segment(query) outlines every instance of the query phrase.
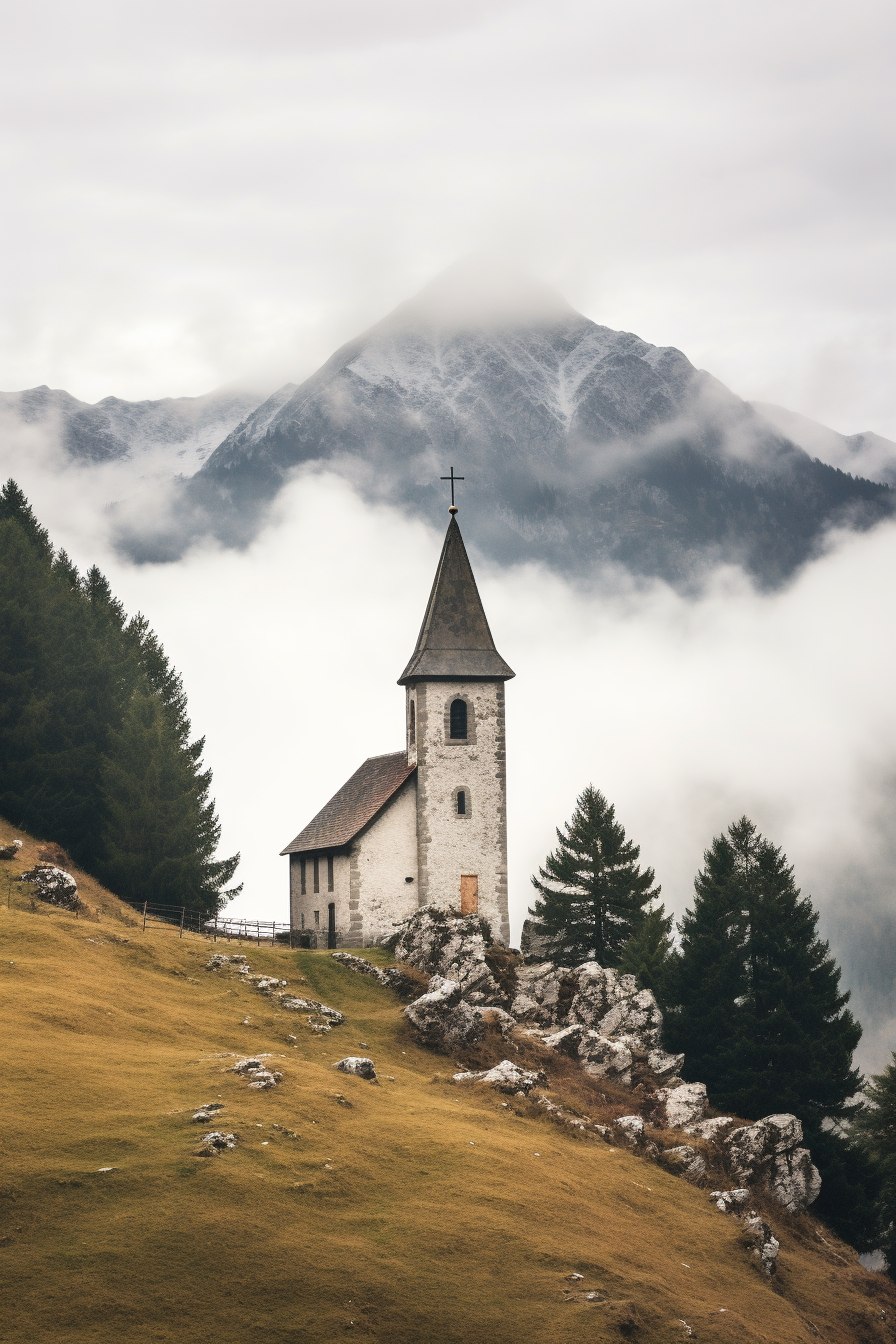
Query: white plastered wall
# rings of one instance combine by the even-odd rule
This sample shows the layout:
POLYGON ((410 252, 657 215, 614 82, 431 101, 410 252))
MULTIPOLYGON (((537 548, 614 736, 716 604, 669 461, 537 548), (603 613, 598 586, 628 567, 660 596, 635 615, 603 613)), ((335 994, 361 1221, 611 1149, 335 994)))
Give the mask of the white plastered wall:
POLYGON ((402 786, 375 820, 352 844, 349 857, 350 871, 350 924, 343 946, 368 946, 393 933, 395 924, 412 913, 418 904, 416 779, 412 776, 402 786))
POLYGON ((419 889, 420 903, 460 909, 460 876, 473 873, 478 877, 479 913, 489 921, 495 938, 508 943, 506 804, 506 755, 503 683, 491 681, 422 682, 408 688, 408 715, 412 698, 416 701, 417 810, 419 889), (448 738, 448 706, 458 696, 468 704, 468 740, 454 742, 448 738), (468 815, 457 815, 456 790, 467 791, 468 815))

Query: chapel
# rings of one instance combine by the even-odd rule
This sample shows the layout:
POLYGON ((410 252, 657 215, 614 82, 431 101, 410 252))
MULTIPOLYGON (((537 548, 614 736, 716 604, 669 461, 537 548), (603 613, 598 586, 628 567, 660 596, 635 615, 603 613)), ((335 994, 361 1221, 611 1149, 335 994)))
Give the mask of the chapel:
POLYGON ((289 858, 290 920, 296 939, 311 946, 366 947, 393 933, 395 924, 424 904, 479 915, 489 922, 494 940, 509 943, 507 857, 504 683, 516 675, 496 650, 452 504, 449 524, 417 644, 398 684, 405 688, 406 742, 401 751, 368 758, 283 851, 289 858))

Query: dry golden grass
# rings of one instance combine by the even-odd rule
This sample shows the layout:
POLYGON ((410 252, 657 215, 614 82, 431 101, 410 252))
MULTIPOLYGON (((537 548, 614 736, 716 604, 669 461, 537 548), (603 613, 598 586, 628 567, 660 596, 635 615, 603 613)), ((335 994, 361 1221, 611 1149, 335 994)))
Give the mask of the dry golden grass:
MULTIPOLYGON (((206 972, 211 943, 173 930, 127 928, 135 914, 79 874, 85 900, 104 911, 98 924, 29 902, 19 887, 0 894, 4 941, 4 1196, 5 1332, 23 1344, 176 1341, 186 1344, 340 1340, 358 1335, 399 1344, 529 1344, 631 1339, 658 1344, 687 1339, 725 1341, 880 1341, 894 1339, 896 1292, 808 1219, 774 1218, 782 1243, 779 1280, 770 1284, 752 1268, 739 1241, 739 1224, 713 1210, 704 1192, 623 1151, 574 1137, 489 1089, 456 1087, 446 1081, 452 1062, 416 1045, 392 993, 339 967, 325 954, 243 945, 254 971, 276 974, 346 1012, 346 1024, 319 1038, 298 1014, 284 1012, 227 972, 206 972), (240 1135, 237 1149, 209 1159, 195 1156, 203 1128, 190 1121, 198 1104, 219 1099, 226 1105, 217 1126, 240 1135), (228 1070, 235 1056, 270 1051, 285 1077, 273 1092, 254 1092, 228 1070), (371 1055, 382 1082, 378 1087, 333 1071, 332 1062, 351 1052, 371 1055), (572 1290, 566 1275, 585 1275, 572 1290)), ((577 1070, 554 1061, 548 1067, 564 1101, 594 1108, 577 1070)), ((20 870, 37 856, 30 840, 20 859, 0 870, 20 870)), ((605 1093, 611 1112, 624 1103, 605 1093)))

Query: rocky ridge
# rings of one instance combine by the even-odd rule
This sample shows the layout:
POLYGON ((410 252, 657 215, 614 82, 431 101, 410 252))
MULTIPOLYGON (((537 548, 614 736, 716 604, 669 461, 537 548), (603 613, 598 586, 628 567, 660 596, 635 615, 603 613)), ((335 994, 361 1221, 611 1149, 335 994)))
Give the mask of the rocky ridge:
MULTIPOLYGON (((509 1042, 529 1038, 577 1060, 584 1073, 632 1090, 641 1113, 618 1117, 610 1127, 571 1113, 534 1090, 548 1082, 544 1073, 522 1068, 507 1058, 489 1069, 456 1072, 454 1084, 485 1083, 508 1095, 530 1096, 559 1123, 633 1149, 696 1184, 704 1183, 708 1165, 698 1145, 657 1140, 669 1129, 693 1137, 715 1154, 716 1165, 732 1173, 740 1183, 737 1190, 712 1192, 717 1207, 742 1219, 748 1241, 762 1269, 773 1273, 778 1244, 756 1210, 748 1207, 751 1188, 763 1191, 792 1214, 804 1211, 818 1196, 822 1180, 802 1142, 802 1125, 794 1115, 771 1115, 744 1127, 730 1117, 707 1117, 706 1085, 681 1079, 684 1056, 669 1054, 661 1046, 662 1015, 651 992, 639 989, 635 979, 589 961, 574 969, 516 958, 508 975, 508 953, 488 948, 485 928, 477 916, 457 916, 436 907, 423 907, 401 925, 391 944, 397 960, 431 975, 427 992, 406 1006, 403 1012, 427 1045, 451 1051, 481 1041, 490 1029, 509 1042)), ((336 954, 348 970, 370 974, 355 964, 364 959, 336 954)))

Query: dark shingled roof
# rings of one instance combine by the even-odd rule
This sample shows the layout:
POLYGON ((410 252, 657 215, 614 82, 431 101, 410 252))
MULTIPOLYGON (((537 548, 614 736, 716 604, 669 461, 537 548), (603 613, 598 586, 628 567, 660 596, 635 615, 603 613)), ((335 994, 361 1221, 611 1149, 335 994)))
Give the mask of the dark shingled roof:
POLYGON ((402 751, 367 759, 317 815, 281 853, 286 854, 325 849, 335 849, 347 845, 376 815, 414 771, 417 767, 408 765, 406 752, 402 751))
POLYGON ((407 684, 419 679, 454 679, 465 678, 507 680, 515 675, 495 647, 456 518, 452 515, 428 604, 414 653, 398 683, 407 684))

